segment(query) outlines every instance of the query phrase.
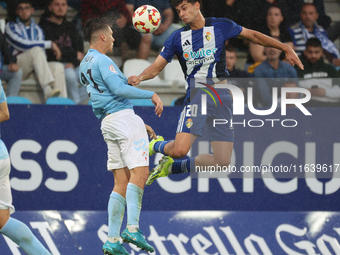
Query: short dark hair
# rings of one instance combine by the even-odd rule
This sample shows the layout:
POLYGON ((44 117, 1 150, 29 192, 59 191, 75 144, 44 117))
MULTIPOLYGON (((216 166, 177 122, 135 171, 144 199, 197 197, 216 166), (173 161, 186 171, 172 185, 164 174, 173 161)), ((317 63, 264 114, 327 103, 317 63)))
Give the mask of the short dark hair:
POLYGON ((25 4, 30 4, 33 8, 33 4, 31 0, 19 0, 18 2, 17 0, 16 9, 19 5, 20 4, 24 3, 25 4))
POLYGON ((309 38, 306 43, 306 48, 311 47, 321 47, 322 49, 322 44, 321 42, 318 38, 314 37, 313 38, 309 38))
POLYGON ((301 13, 303 9, 305 6, 314 6, 315 9, 318 14, 318 11, 316 7, 313 3, 304 3, 301 8, 301 13))
POLYGON ((232 45, 228 44, 225 49, 225 50, 229 52, 233 52, 236 53, 236 50, 232 45))
POLYGON ((84 30, 84 35, 87 41, 88 40, 90 42, 93 35, 96 31, 108 29, 106 28, 111 27, 111 25, 108 20, 108 19, 101 17, 97 17, 95 18, 90 19, 85 23, 84 30))
MULTIPOLYGON (((184 1, 186 1, 184 0, 171 0, 171 4, 173 8, 175 8, 184 1)), ((201 7, 202 7, 202 0, 186 0, 188 3, 194 4, 195 2, 199 2, 201 7)))

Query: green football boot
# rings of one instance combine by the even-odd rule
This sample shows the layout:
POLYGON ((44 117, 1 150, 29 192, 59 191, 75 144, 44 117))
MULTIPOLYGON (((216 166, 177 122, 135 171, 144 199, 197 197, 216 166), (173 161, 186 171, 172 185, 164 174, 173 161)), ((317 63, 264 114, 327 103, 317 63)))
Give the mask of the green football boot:
POLYGON ((104 255, 130 255, 126 250, 122 244, 119 241, 115 243, 112 243, 108 241, 106 241, 102 248, 102 250, 104 253, 104 255))
POLYGON ((174 161, 171 157, 167 156, 163 156, 163 157, 159 162, 159 163, 150 173, 148 178, 146 182, 146 185, 151 185, 155 179, 159 178, 160 177, 165 177, 169 175, 169 171, 168 171, 170 167, 173 163, 174 161))
POLYGON ((121 236, 124 242, 131 243, 135 245, 145 251, 150 252, 154 252, 154 248, 146 242, 142 232, 138 229, 137 228, 137 232, 130 232, 127 227, 122 233, 121 236))
POLYGON ((157 136, 157 139, 152 139, 149 144, 149 155, 150 157, 156 153, 156 152, 153 148, 155 143, 160 141, 164 141, 164 138, 161 136, 157 136))

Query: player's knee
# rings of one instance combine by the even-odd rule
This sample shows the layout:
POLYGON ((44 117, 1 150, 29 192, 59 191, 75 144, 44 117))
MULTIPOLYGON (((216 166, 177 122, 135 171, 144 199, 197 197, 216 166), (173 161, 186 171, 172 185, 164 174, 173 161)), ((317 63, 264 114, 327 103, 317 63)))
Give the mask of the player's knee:
POLYGON ((216 160, 215 158, 216 164, 222 167, 227 167, 229 166, 231 162, 230 158, 220 158, 222 159, 218 159, 216 160))
POLYGON ((188 152, 189 151, 182 147, 178 148, 174 148, 173 153, 173 155, 169 155, 175 158, 181 158, 186 156, 188 152))

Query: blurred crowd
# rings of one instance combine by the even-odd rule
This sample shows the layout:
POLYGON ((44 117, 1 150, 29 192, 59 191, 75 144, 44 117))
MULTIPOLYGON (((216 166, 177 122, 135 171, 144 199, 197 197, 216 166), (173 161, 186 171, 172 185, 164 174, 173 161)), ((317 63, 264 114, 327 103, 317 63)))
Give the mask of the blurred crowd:
MULTIPOLYGON (((68 97, 78 105, 87 100, 85 88, 81 87, 79 81, 78 67, 85 54, 82 27, 88 19, 104 15, 111 21, 115 40, 115 49, 124 61, 131 58, 148 59, 151 52, 159 52, 170 34, 183 26, 176 12, 170 5, 170 0, 11 0, 0 2, 7 11, 7 16, 5 30, 0 35, 1 58, 0 79, 7 82, 6 92, 7 96, 16 96, 20 94, 21 81, 33 77, 40 85, 46 100, 51 97, 68 97), (153 34, 141 34, 132 27, 132 18, 134 10, 144 4, 154 5, 162 14, 162 24, 153 34), (32 18, 36 10, 43 10, 38 22, 32 18), (70 19, 66 16, 70 9, 77 14, 70 19)), ((307 106, 321 107, 326 106, 340 106, 340 81, 339 77, 340 61, 339 47, 333 43, 340 35, 340 22, 335 22, 326 14, 324 0, 202 0, 202 12, 205 17, 222 17, 231 19, 243 27, 259 31, 293 47, 304 65, 304 71, 286 62, 284 54, 279 50, 245 42, 240 39, 230 39, 226 45, 226 63, 230 77, 228 83, 238 86, 246 95, 251 87, 254 106, 267 107, 272 105, 272 88, 293 87, 303 87, 310 91, 312 97, 307 106), (236 68, 240 51, 247 55, 246 63, 241 69, 236 68)), ((286 97, 297 98, 305 96, 298 93, 290 93, 286 97)), ((180 98, 175 104, 182 103, 180 98)))

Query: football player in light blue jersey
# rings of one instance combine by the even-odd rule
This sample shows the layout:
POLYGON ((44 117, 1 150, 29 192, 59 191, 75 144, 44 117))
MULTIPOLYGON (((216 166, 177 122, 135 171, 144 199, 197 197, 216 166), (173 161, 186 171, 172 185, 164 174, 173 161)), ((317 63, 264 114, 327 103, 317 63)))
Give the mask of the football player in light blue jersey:
MULTIPOLYGON (((22 222, 15 219, 9 216, 16 210, 12 204, 12 199, 10 183, 9 177, 11 165, 8 152, 4 143, 0 138, 0 233, 8 237, 14 242, 29 255, 52 255, 48 251, 33 234, 29 228, 22 222)), ((9 113, 6 100, 7 101, 2 85, 0 80, 0 122, 8 121, 9 117, 9 113)))
POLYGON ((201 0, 170 0, 173 6, 186 26, 174 32, 167 40, 160 54, 153 63, 137 76, 132 76, 128 78, 129 85, 138 85, 141 81, 151 79, 158 75, 171 60, 176 55, 180 63, 188 85, 186 98, 183 111, 179 118, 175 140, 170 142, 164 140, 162 136, 151 141, 149 151, 150 156, 157 152, 165 155, 157 166, 150 174, 146 185, 150 185, 156 178, 166 176, 170 174, 177 174, 196 170, 195 166, 201 167, 218 165, 222 168, 229 166, 232 153, 234 137, 233 129, 229 124, 213 126, 214 119, 231 120, 232 98, 228 90, 224 89, 215 90, 213 86, 217 83, 226 83, 226 79, 229 75, 226 69, 225 58, 225 42, 232 37, 237 37, 248 40, 254 43, 279 49, 285 52, 287 59, 292 65, 296 64, 303 70, 303 65, 292 48, 259 32, 245 28, 226 18, 204 18, 200 10, 201 0), (214 154, 202 154, 188 159, 175 161, 170 157, 181 158, 186 156, 193 142, 198 136, 202 136, 205 129, 214 154), (207 114, 201 114, 201 94, 206 93, 215 93, 218 92, 221 106, 217 109, 212 98, 207 97, 207 114), (208 87, 204 91, 197 88, 198 82, 208 87), (192 111, 194 107, 198 111, 192 111))
POLYGON ((120 231, 126 204, 127 208, 127 226, 121 235, 124 242, 132 243, 148 252, 153 252, 154 248, 148 244, 139 228, 139 219, 145 182, 149 175, 149 155, 147 130, 155 139, 156 136, 151 128, 145 125, 142 119, 134 113, 131 99, 151 99, 155 106, 156 115, 160 117, 163 110, 162 102, 156 93, 138 89, 127 84, 127 79, 112 60, 104 54, 112 50, 114 40, 111 28, 106 20, 101 18, 97 18, 87 22, 84 31, 86 39, 90 42, 90 48, 80 65, 80 76, 82 84, 86 87, 92 103, 92 107, 97 118, 102 119, 101 130, 108 149, 107 169, 113 172, 114 178, 114 187, 108 202, 108 223, 109 227, 107 240, 102 248, 103 252, 110 255, 119 254, 127 255, 129 254, 120 242, 120 231))

